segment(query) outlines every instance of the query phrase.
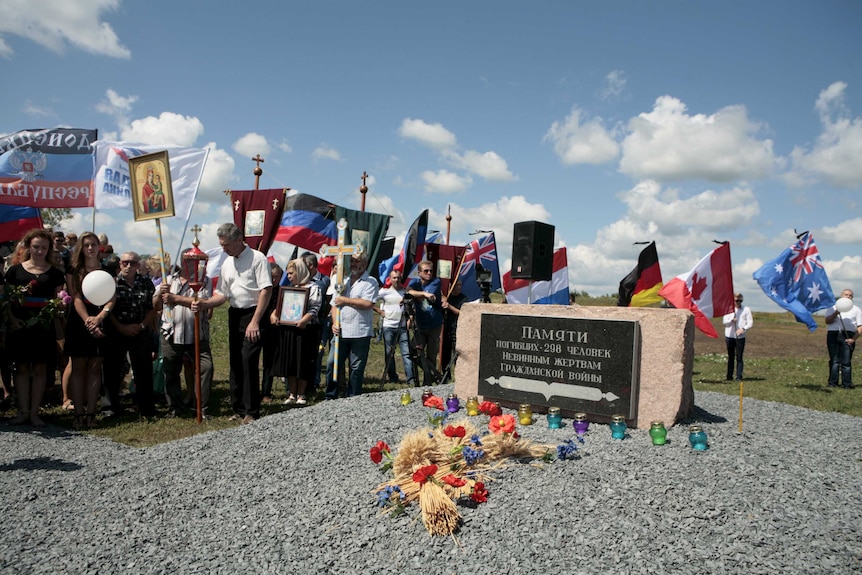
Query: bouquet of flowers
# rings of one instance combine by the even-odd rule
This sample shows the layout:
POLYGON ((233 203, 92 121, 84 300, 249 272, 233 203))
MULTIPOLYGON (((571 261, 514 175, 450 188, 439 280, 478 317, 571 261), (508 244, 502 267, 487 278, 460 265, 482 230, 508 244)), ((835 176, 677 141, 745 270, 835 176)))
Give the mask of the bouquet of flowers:
POLYGON ((384 513, 393 511, 399 514, 412 503, 418 501, 424 526, 433 535, 452 535, 462 523, 458 505, 471 507, 486 502, 489 496, 486 484, 490 478, 488 473, 510 459, 523 461, 533 459, 552 461, 557 450, 555 446, 537 444, 519 437, 515 429, 515 418, 510 413, 491 416, 487 431, 480 431, 468 419, 449 424, 444 421, 433 427, 424 427, 409 433, 403 438, 396 454, 392 454, 387 444, 381 441, 371 448, 372 461, 392 471, 392 479, 379 485, 375 491, 384 513))
POLYGON ((26 320, 23 327, 32 327, 38 323, 46 328, 50 327, 55 318, 71 304, 72 298, 65 290, 61 290, 55 298, 46 299, 30 297, 32 290, 35 285, 35 279, 26 285, 16 286, 7 286, 7 291, 3 300, 4 308, 11 305, 21 308, 39 310, 26 320))

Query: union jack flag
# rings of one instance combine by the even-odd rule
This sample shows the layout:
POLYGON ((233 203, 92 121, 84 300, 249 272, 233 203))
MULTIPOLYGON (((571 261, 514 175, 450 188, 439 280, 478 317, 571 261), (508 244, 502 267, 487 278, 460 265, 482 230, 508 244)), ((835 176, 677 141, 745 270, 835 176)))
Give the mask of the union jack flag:
POLYGON ((485 269, 491 271, 491 292, 501 289, 502 285, 497 258, 495 236, 492 232, 468 244, 460 272, 460 278, 462 282, 462 292, 471 300, 479 300, 482 296, 481 289, 476 280, 476 261, 485 269))
POLYGON ((793 265, 794 272, 793 281, 797 283, 803 273, 808 274, 812 273, 815 268, 823 268, 819 253, 811 234, 806 234, 797 243, 791 246, 791 256, 790 260, 793 265))

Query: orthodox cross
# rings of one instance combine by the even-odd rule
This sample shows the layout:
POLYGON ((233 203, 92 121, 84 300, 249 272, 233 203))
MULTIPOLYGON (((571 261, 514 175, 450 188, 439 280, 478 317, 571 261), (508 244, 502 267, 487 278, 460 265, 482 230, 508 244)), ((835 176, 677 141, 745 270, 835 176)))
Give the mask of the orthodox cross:
POLYGON ((253 171, 255 178, 255 190, 259 189, 259 179, 263 172, 262 168, 259 165, 265 161, 262 157, 258 154, 251 160, 256 162, 256 166, 253 171))
POLYGON ((368 177, 367 173, 363 170, 363 174, 361 177, 363 183, 359 190, 361 194, 361 211, 365 212, 365 202, 366 194, 368 190, 366 183, 366 178, 368 177))
MULTIPOLYGON (((347 219, 341 218, 337 224, 338 234, 337 245, 333 246, 325 245, 321 247, 320 253, 324 256, 333 256, 337 265, 336 272, 334 289, 336 297, 340 296, 344 289, 344 270, 346 261, 349 269, 350 256, 354 255, 358 255, 362 253, 362 246, 357 244, 355 245, 345 244, 345 235, 347 227, 347 219)), ((333 372, 333 379, 337 382, 339 367, 338 359, 339 357, 339 343, 340 337, 334 338, 333 353, 335 368, 333 372)), ((332 306, 335 311, 335 316, 333 322, 335 327, 340 329, 341 311, 337 306, 332 306)))

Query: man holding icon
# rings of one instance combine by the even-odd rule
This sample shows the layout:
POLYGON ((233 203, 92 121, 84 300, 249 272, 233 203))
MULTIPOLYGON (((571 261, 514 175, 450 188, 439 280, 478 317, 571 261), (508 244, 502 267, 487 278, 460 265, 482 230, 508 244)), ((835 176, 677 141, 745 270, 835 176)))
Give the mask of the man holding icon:
POLYGON ((844 388, 852 388, 852 357, 856 341, 862 333, 862 310, 857 306, 853 304, 853 291, 849 289, 844 289, 835 305, 826 310, 825 319, 827 326, 827 346, 829 354, 829 372, 828 387, 837 387, 839 383, 839 374, 844 388))

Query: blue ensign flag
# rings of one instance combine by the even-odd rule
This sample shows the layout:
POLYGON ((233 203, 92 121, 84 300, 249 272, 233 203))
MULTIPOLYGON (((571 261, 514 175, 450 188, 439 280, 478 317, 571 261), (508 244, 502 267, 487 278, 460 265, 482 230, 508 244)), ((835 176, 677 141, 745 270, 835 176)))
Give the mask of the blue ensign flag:
POLYGON ((798 322, 805 323, 812 332, 816 330, 817 324, 811 313, 835 305, 835 298, 813 238, 810 233, 806 232, 798 237, 798 241, 786 249, 776 258, 768 262, 754 273, 753 277, 767 296, 780 306, 793 314, 798 322))

